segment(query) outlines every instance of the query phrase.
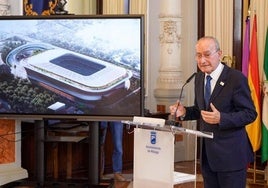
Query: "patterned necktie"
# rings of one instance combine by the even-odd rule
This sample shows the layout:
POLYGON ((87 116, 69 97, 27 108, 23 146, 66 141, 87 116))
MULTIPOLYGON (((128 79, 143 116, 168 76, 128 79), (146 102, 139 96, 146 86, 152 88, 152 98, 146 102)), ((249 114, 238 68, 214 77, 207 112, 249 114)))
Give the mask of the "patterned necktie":
POLYGON ((206 108, 208 105, 211 93, 211 83, 210 82, 212 78, 210 75, 207 75, 206 78, 205 93, 204 97, 205 101, 206 108))

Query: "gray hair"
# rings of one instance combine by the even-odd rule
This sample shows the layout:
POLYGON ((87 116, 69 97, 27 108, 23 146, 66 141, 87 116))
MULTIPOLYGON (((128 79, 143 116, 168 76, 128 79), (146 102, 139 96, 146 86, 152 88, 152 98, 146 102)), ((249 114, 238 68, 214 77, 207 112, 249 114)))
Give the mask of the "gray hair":
POLYGON ((215 37, 211 36, 205 36, 201 38, 198 40, 198 42, 204 40, 212 40, 213 41, 215 45, 215 48, 218 52, 220 50, 220 46, 218 41, 215 37))

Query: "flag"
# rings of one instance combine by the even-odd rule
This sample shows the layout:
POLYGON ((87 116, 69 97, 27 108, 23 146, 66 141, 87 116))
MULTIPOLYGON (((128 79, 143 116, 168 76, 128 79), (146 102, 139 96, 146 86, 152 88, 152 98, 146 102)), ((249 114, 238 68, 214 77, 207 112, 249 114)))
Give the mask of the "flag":
POLYGON ((248 73, 249 59, 250 50, 249 46, 250 40, 250 18, 249 15, 246 19, 246 23, 244 39, 243 49, 242 60, 242 73, 247 77, 248 77, 248 73))
POLYGON ((256 13, 254 16, 252 32, 251 39, 251 43, 249 59, 248 76, 248 81, 251 92, 251 96, 255 106, 257 113, 257 117, 254 122, 246 126, 247 133, 252 146, 254 152, 256 152, 259 148, 260 150, 261 142, 261 105, 260 84, 259 71, 258 60, 257 39, 257 22, 256 13))
POLYGON ((23 0, 23 11, 24 15, 28 15, 26 16, 33 15, 48 15, 55 14, 55 9, 57 8, 58 0, 23 0))
POLYGON ((264 61, 263 66, 264 72, 263 77, 264 85, 263 89, 264 93, 263 98, 262 117, 262 136, 261 155, 261 161, 264 162, 268 160, 268 80, 267 82, 268 76, 268 29, 267 27, 266 35, 265 50, 264 57, 264 61))

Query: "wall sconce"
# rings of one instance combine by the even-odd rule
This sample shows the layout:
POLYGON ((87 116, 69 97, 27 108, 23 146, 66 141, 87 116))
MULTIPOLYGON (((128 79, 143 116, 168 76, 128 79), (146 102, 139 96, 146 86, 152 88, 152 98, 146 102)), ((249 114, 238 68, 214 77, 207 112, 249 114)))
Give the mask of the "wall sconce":
POLYGON ((225 55, 223 56, 221 61, 225 63, 227 64, 225 65, 228 65, 230 67, 235 68, 235 62, 236 64, 235 60, 235 56, 232 56, 234 57, 227 55, 225 55))

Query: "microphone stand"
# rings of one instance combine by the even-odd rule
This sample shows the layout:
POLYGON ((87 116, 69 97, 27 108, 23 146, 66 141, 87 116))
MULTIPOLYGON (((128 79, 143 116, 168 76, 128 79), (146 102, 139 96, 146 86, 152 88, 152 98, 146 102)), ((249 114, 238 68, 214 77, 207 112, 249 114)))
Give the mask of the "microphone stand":
POLYGON ((182 126, 180 122, 176 121, 176 114, 179 106, 181 102, 182 95, 184 87, 192 80, 197 73, 195 71, 186 81, 183 85, 181 89, 180 95, 179 96, 179 100, 178 100, 175 112, 175 115, 170 115, 170 117, 168 121, 166 122, 170 125, 180 127, 182 126))

